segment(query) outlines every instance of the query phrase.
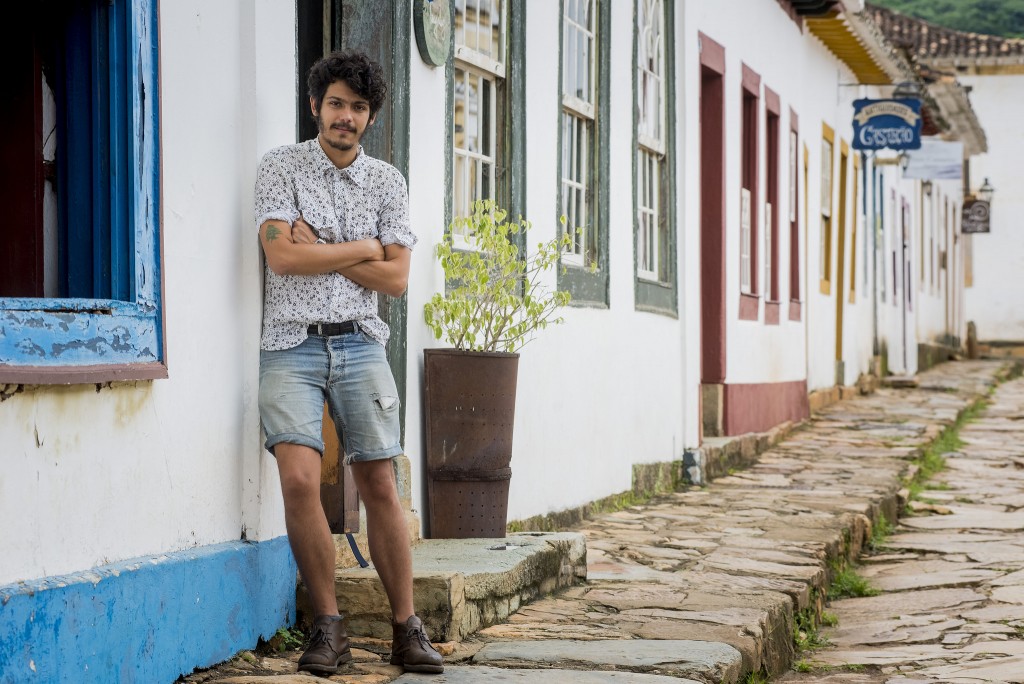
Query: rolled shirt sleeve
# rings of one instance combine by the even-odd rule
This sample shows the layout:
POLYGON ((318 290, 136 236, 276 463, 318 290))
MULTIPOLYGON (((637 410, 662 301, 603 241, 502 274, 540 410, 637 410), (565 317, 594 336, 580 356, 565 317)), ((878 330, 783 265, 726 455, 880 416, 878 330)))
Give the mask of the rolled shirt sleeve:
POLYGON ((378 220, 379 239, 382 245, 400 244, 410 249, 414 247, 418 240, 417 236, 411 231, 409 217, 409 205, 407 185, 405 179, 398 170, 392 168, 390 173, 385 176, 384 187, 381 188, 383 200, 378 220))
POLYGON ((279 158, 280 150, 271 150, 262 159, 258 170, 255 188, 255 213, 257 230, 268 220, 286 221, 290 226, 301 215, 298 211, 294 185, 279 158))

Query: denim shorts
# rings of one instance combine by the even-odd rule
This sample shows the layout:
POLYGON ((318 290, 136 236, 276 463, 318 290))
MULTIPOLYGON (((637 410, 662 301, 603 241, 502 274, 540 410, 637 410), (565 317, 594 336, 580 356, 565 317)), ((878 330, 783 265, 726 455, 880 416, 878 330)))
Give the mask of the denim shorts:
POLYGON ((391 458, 402 454, 398 392, 383 346, 361 331, 331 337, 310 335, 301 345, 285 350, 260 352, 259 410, 266 438, 265 447, 273 454, 275 445, 285 443, 307 446, 323 454, 324 444, 322 437, 323 407, 326 402, 345 452, 345 463, 391 458))

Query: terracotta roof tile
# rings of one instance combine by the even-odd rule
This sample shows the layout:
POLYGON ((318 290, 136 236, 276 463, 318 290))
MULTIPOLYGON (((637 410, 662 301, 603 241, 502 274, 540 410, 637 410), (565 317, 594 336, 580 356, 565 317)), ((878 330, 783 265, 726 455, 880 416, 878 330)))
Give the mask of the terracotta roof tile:
POLYGON ((1024 56, 1024 39, 1015 39, 983 34, 959 31, 940 26, 868 3, 865 10, 882 30, 888 39, 898 46, 904 47, 917 57, 923 59, 948 57, 989 58, 1024 56))

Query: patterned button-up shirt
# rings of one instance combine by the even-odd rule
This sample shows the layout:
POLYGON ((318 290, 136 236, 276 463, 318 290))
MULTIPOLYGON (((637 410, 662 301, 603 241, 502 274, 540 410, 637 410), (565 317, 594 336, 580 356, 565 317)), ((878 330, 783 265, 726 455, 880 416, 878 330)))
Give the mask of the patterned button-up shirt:
MULTIPOLYGON (((367 155, 361 148, 354 162, 344 169, 336 168, 315 138, 308 141, 276 148, 266 153, 260 164, 255 189, 255 211, 257 230, 266 220, 280 220, 291 224, 301 216, 328 244, 376 237, 385 246, 397 243, 411 249, 418 240, 409 227, 407 185, 401 173, 391 165, 367 155)), ((309 323, 357 321, 363 331, 382 345, 386 344, 390 333, 388 326, 378 315, 377 293, 335 272, 317 275, 277 275, 268 266, 265 270, 263 327, 261 349, 280 350, 296 346, 306 340, 309 323)))

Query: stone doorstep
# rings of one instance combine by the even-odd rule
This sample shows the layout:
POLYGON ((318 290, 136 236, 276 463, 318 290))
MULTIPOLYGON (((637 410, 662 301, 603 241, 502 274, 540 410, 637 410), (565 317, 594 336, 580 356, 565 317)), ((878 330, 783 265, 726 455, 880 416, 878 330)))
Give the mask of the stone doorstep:
MULTIPOLYGON (((525 532, 492 539, 428 539, 415 542, 412 548, 414 579, 414 604, 432 642, 460 641, 483 628, 500 622, 529 602, 584 580, 586 576, 586 543, 583 534, 571 532, 525 532)), ((336 591, 341 612, 346 615, 347 630, 351 636, 391 640, 391 612, 387 598, 373 565, 368 568, 342 568, 336 572, 336 591)), ((311 621, 308 594, 300 583, 298 594, 298 608, 305 621, 311 621)))

